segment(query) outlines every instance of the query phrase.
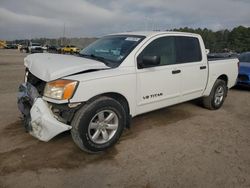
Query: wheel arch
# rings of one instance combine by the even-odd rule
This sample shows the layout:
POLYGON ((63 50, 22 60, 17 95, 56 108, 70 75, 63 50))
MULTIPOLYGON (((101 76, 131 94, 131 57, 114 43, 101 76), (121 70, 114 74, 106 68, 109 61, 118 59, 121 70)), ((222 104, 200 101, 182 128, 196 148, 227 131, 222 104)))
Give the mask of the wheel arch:
POLYGON ((227 89, 228 89, 228 85, 229 79, 227 75, 225 74, 219 74, 215 76, 213 76, 211 75, 208 79, 208 84, 203 94, 203 96, 209 96, 211 92, 214 85, 218 79, 225 81, 227 89))
POLYGON ((91 102, 95 100, 100 97, 104 97, 103 96, 112 98, 119 102, 124 108, 127 115, 127 119, 126 128, 129 128, 130 127, 130 123, 132 118, 131 114, 131 110, 129 104, 129 103, 125 96, 119 93, 113 92, 106 92, 108 93, 103 93, 95 96, 89 99, 88 102, 91 102))
POLYGON ((228 85, 228 76, 224 74, 220 75, 217 79, 218 80, 219 79, 225 81, 227 87, 228 85))

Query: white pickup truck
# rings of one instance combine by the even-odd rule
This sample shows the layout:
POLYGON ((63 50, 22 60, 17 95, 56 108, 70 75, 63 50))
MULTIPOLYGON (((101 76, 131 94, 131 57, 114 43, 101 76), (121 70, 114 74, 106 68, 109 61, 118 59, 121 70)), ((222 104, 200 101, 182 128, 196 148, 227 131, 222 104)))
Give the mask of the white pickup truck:
POLYGON ((42 141, 47 141, 63 131, 71 130, 71 134, 74 141, 82 150, 89 152, 100 152, 114 145, 118 140, 124 129, 129 127, 131 118, 144 113, 194 99, 201 98, 205 107, 212 110, 219 109, 222 105, 229 89, 235 85, 238 73, 238 59, 232 59, 208 60, 206 50, 201 36, 195 34, 174 32, 134 32, 109 35, 98 40, 81 51, 79 57, 69 55, 51 54, 33 54, 26 57, 24 61, 26 69, 25 82, 19 86, 18 101, 18 106, 24 117, 24 123, 27 131, 32 135, 42 141))
POLYGON ((29 46, 28 47, 28 52, 31 53, 42 53, 43 51, 43 49, 40 43, 36 43, 30 42, 29 46))

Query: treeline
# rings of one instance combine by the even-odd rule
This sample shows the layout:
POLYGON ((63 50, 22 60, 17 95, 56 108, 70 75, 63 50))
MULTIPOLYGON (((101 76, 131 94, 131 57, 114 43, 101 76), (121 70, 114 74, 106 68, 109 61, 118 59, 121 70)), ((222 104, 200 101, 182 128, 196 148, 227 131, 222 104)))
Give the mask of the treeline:
POLYGON ((173 29, 173 31, 177 31, 186 32, 196 33, 201 35, 204 41, 205 45, 208 50, 209 48, 211 52, 228 52, 233 51, 239 53, 246 51, 250 51, 250 27, 247 27, 239 26, 230 31, 226 29, 224 30, 217 31, 215 32, 206 28, 204 29, 199 29, 201 28, 196 29, 188 28, 188 27, 177 29, 173 29))

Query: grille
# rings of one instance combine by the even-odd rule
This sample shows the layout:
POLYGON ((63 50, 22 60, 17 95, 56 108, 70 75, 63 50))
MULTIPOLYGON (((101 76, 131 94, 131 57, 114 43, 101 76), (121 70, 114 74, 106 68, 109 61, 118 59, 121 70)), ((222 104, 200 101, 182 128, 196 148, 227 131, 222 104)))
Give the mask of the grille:
POLYGON ((43 95, 44 87, 45 89, 46 82, 40 79, 35 76, 30 72, 29 71, 27 78, 27 82, 28 82, 34 86, 37 90, 40 95, 43 95))

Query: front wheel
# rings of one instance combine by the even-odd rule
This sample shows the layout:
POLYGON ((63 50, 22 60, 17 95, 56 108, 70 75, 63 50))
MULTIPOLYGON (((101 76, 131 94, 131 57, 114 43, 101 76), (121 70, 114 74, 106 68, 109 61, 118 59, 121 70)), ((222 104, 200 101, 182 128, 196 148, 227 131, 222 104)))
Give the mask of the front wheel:
POLYGON ((216 110, 220 108, 222 106, 227 95, 227 89, 226 82, 223 80, 218 79, 215 83, 209 96, 203 98, 203 104, 205 108, 212 110, 216 110))
POLYGON ((101 97, 90 103, 85 105, 78 111, 73 119, 72 124, 71 134, 73 139, 77 146, 79 146, 82 150, 93 153, 99 152, 103 151, 112 146, 117 142, 121 135, 125 126, 126 122, 126 114, 124 109, 121 104, 117 101, 111 98, 107 97, 101 97))

